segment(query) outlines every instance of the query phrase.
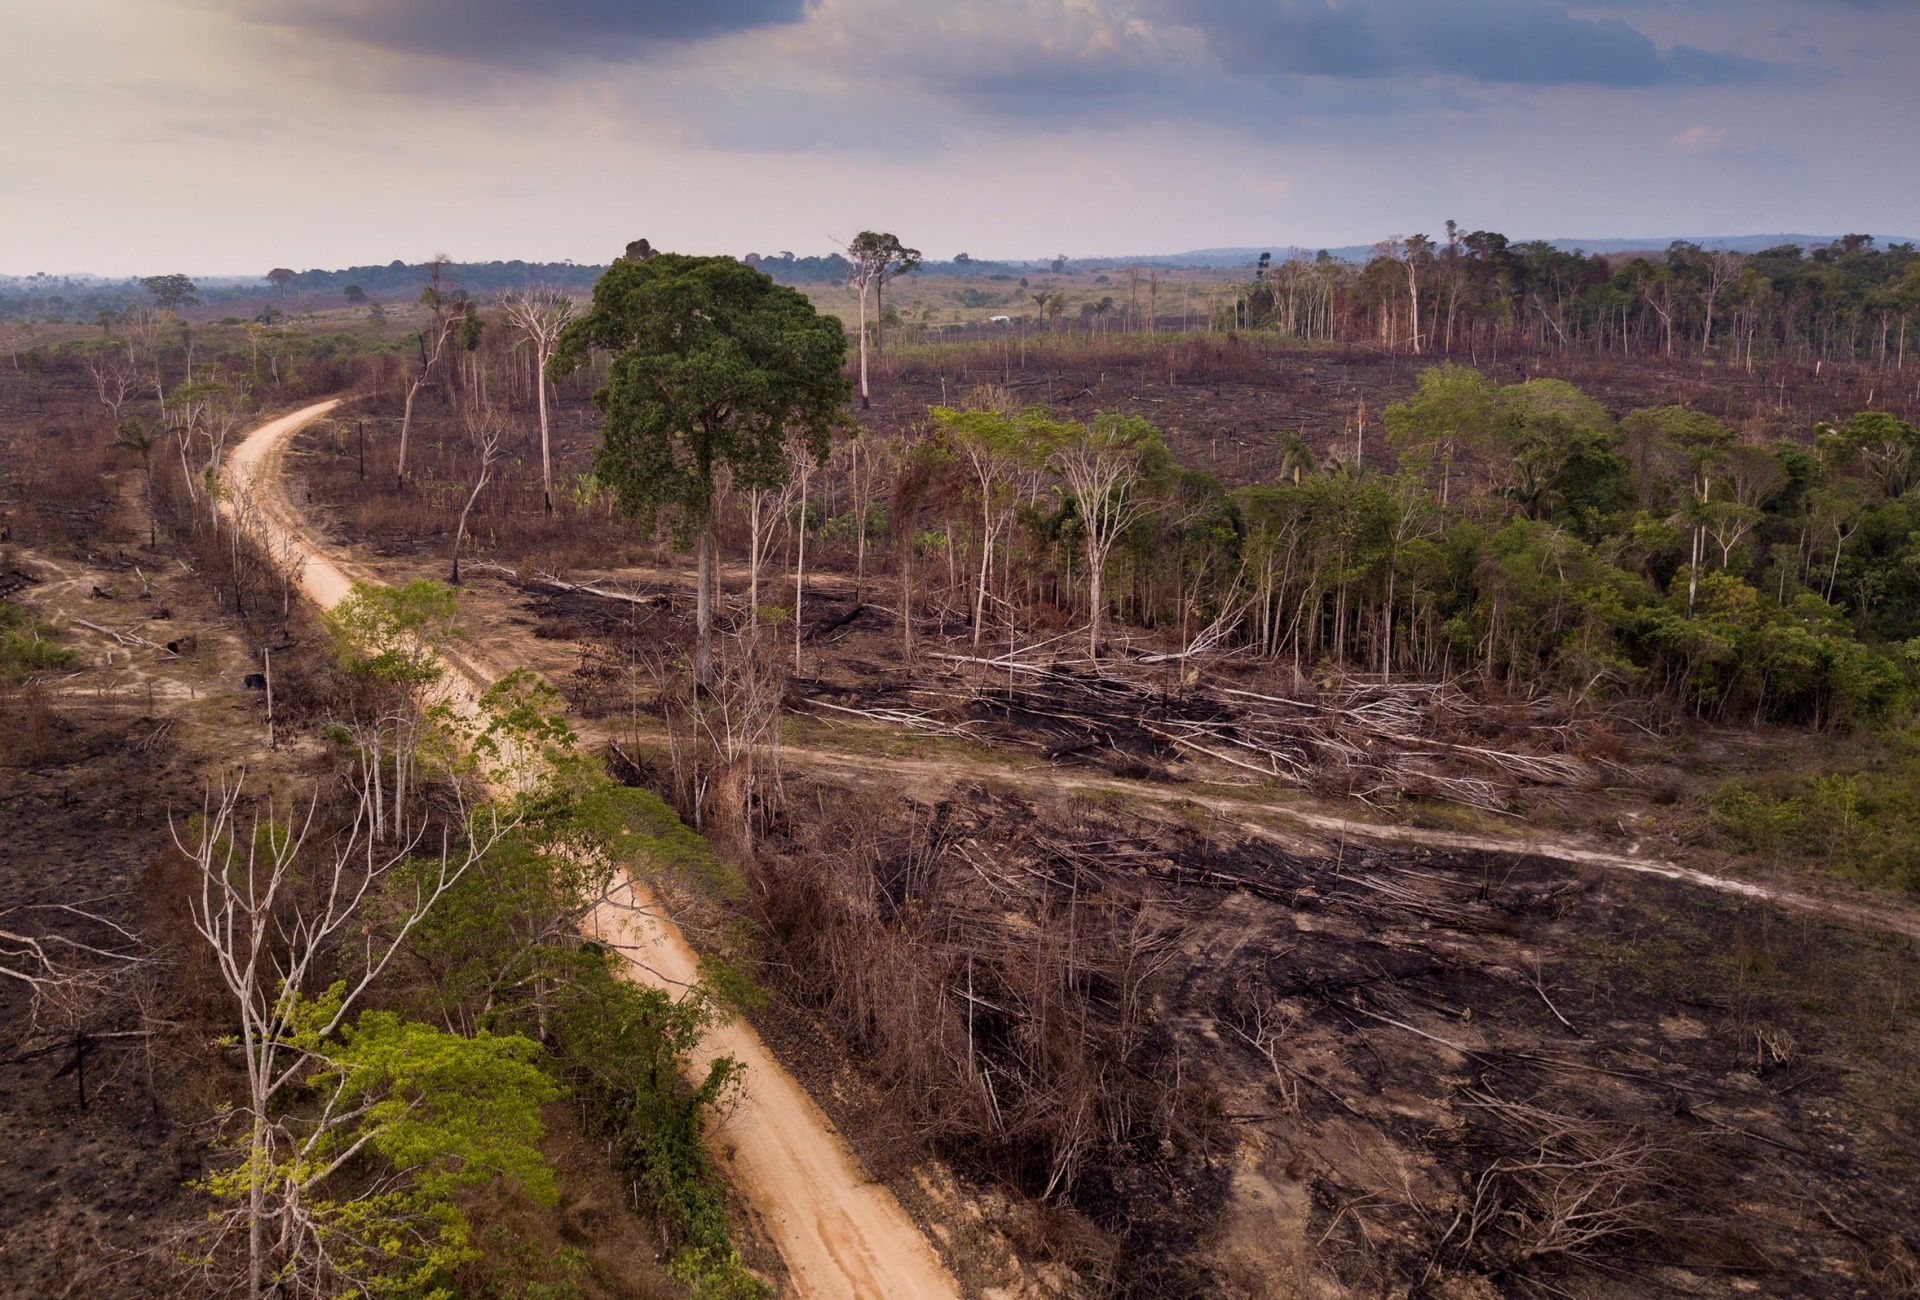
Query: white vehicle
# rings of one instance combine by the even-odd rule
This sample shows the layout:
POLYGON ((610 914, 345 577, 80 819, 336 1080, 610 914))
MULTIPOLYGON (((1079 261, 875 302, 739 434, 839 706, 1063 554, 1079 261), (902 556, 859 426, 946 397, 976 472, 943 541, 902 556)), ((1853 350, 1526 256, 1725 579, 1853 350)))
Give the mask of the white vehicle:
POLYGON ((995 324, 1011 324, 1011 317, 1007 315, 995 315, 990 317, 990 323, 995 324))

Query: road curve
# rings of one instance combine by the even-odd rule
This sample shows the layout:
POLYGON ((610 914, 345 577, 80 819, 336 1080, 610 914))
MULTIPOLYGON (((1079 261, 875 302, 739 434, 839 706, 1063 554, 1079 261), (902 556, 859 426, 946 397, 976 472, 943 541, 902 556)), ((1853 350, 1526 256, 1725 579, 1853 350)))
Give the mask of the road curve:
MULTIPOLYGON (((695 1068, 728 1054, 746 1066, 743 1092, 719 1135, 731 1153, 727 1164, 734 1186, 759 1217, 790 1272, 789 1294, 811 1300, 959 1300, 959 1286, 889 1189, 873 1181, 827 1117, 745 1022, 733 1019, 710 1030, 694 1053, 695 1068)), ((301 591, 324 611, 345 598, 357 576, 352 567, 327 555, 284 494, 279 468, 286 443, 297 430, 335 409, 338 399, 305 407, 253 429, 225 460, 226 514, 250 512, 276 558, 298 568, 301 591)), ((677 993, 698 979, 698 958, 673 924, 660 916, 641 886, 626 880, 621 891, 595 909, 585 928, 614 942, 629 960, 629 978, 677 993)), ((458 690, 483 691, 491 667, 470 661, 455 664, 470 682, 458 690)))

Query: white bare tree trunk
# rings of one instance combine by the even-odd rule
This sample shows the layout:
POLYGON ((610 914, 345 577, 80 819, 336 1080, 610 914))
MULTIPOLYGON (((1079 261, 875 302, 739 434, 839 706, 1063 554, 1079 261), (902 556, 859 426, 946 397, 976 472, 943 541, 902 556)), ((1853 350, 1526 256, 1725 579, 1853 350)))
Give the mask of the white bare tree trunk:
POLYGON ((404 488, 412 411, 417 394, 428 380, 441 357, 446 343, 453 329, 453 319, 449 318, 440 328, 433 351, 424 365, 420 374, 409 386, 405 402, 396 469, 396 484, 404 488))
POLYGON ((794 632, 794 669, 796 674, 800 671, 803 633, 802 607, 804 591, 804 576, 807 498, 811 467, 803 452, 800 467, 799 515, 796 527, 798 532, 796 552, 794 632))
POLYGON ((870 399, 868 377, 868 347, 866 310, 869 276, 863 274, 859 286, 860 313, 859 318, 859 343, 861 402, 863 410, 870 408, 870 399))
POLYGON ((712 506, 710 501, 703 510, 697 532, 697 568, 695 680, 703 686, 709 681, 711 673, 711 641, 714 594, 714 547, 712 506))
MULTIPOLYGON (((247 1075, 246 1209, 247 1275, 251 1296, 263 1295, 273 1246, 268 1231, 278 1217, 281 1242, 298 1228, 286 1215, 297 1212, 299 1197, 268 1197, 277 1149, 312 1152, 327 1123, 351 1119, 325 1112, 310 1121, 316 1128, 303 1144, 288 1129, 277 1098, 306 1077, 315 1062, 310 1051, 291 1042, 287 1027, 344 935, 358 929, 363 904, 378 894, 389 874, 409 861, 418 844, 406 841, 384 855, 373 851, 375 779, 363 787, 348 831, 315 862, 308 853, 318 799, 300 816, 278 823, 270 806, 250 830, 240 824, 241 785, 236 783, 208 796, 194 838, 182 839, 176 827, 175 843, 197 868, 189 900, 195 929, 208 944, 223 982, 234 999, 247 1075)), ((419 879, 412 900, 377 939, 368 939, 358 973, 337 985, 339 996, 312 1041, 326 1040, 344 1024, 410 934, 451 887, 497 843, 508 827, 497 819, 476 823, 463 852, 446 854, 419 879)))

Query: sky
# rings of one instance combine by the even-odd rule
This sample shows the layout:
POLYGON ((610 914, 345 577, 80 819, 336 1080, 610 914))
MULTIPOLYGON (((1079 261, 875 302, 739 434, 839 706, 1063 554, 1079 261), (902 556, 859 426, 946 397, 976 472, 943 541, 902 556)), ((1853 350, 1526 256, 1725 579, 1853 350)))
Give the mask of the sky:
POLYGON ((242 274, 426 258, 607 261, 635 237, 684 252, 824 253, 864 229, 890 230, 933 257, 1123 256, 1225 246, 1316 248, 1440 230, 1447 219, 1524 238, 1920 231, 1920 0, 1140 0, 0 0, 7 51, 0 92, 0 273, 242 274))

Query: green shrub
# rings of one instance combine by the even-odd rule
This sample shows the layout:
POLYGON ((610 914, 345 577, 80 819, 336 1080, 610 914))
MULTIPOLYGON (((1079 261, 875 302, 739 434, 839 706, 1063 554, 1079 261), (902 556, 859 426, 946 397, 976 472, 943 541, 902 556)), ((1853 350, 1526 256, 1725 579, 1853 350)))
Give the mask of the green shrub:
POLYGON ((36 673, 66 667, 78 657, 78 651, 58 644, 55 639, 59 634, 57 627, 32 611, 21 606, 0 602, 0 684, 9 685, 17 684, 36 673))
POLYGON ((625 979, 625 958, 616 950, 579 938, 578 921, 620 866, 644 877, 676 872, 710 893, 727 894, 741 888, 737 874, 655 794, 613 784, 589 761, 562 756, 551 782, 521 799, 522 825, 458 883, 412 938, 409 955, 421 974, 412 994, 418 1014, 481 1031, 537 1036, 587 1109, 675 1249, 673 1272, 699 1296, 730 1300, 766 1295, 764 1285, 742 1265, 730 1241, 724 1183, 701 1140, 706 1116, 737 1081, 739 1066, 728 1056, 694 1076, 692 1053, 725 1001, 741 1001, 752 986, 723 962, 681 999, 625 979))
POLYGON ((1718 828, 1736 849, 1763 857, 1789 856, 1868 883, 1920 890, 1920 736, 1904 731, 1862 739, 1849 761, 1830 764, 1830 770, 1781 774, 1762 779, 1731 781, 1718 789, 1710 801, 1718 828))

